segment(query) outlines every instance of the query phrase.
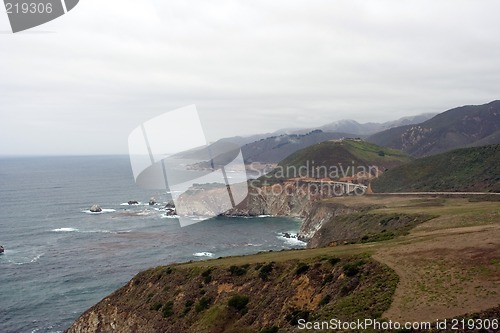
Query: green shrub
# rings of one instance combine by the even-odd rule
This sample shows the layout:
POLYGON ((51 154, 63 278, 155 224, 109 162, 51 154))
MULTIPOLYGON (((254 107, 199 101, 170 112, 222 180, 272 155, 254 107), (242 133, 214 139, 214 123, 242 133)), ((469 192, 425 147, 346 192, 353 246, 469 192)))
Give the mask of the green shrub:
POLYGON ((324 281, 323 279, 322 286, 324 286, 332 282, 334 278, 333 274, 327 274, 329 275, 325 276, 324 281))
POLYGON ((310 267, 307 264, 303 263, 299 263, 297 266, 295 273, 296 275, 300 275, 308 271, 310 267))
POLYGON ((233 276, 242 276, 246 274, 248 266, 247 267, 243 266, 239 266, 234 265, 230 266, 229 271, 233 276))
POLYGON ((157 311, 162 307, 162 303, 160 302, 155 302, 154 304, 150 306, 150 310, 157 311))
POLYGON ((340 294, 341 296, 345 296, 349 294, 351 290, 350 289, 347 285, 343 285, 340 289, 340 294))
POLYGON ((185 316, 191 309, 194 304, 194 301, 190 300, 188 300, 185 302, 185 306, 183 311, 182 316, 185 316))
POLYGON ((336 257, 333 257, 328 260, 331 265, 334 266, 341 261, 341 259, 336 257))
POLYGON ((211 301, 212 301, 211 298, 204 296, 196 303, 195 310, 197 312, 201 312, 209 308, 211 301))
POLYGON ((201 276, 203 277, 210 276, 213 270, 214 269, 210 268, 208 269, 203 272, 202 272, 201 276))
POLYGON ((320 301, 319 305, 322 306, 327 305, 331 300, 331 296, 329 295, 327 295, 323 297, 320 301))
POLYGON ((261 333, 278 333, 279 329, 277 326, 273 326, 271 327, 262 329, 260 332, 261 333))
POLYGON ((246 310, 246 307, 249 301, 249 297, 244 295, 238 295, 238 294, 231 297, 228 302, 228 306, 238 311, 242 311, 246 310))
POLYGON ((173 303, 174 302, 170 301, 163 306, 162 310, 162 314, 164 318, 170 317, 170 316, 174 314, 173 309, 173 303))
POLYGON ((361 260, 358 261, 353 263, 348 263, 343 266, 343 269, 346 276, 351 277, 356 276, 360 271, 360 267, 365 263, 361 260))
POLYGON ((308 310, 294 310, 286 316, 286 320, 293 326, 295 326, 297 325, 299 320, 302 319, 303 319, 306 321, 308 321, 310 313, 308 310))
POLYGON ((270 273, 272 272, 273 268, 273 263, 269 263, 267 264, 262 266, 259 271, 259 275, 262 280, 267 280, 270 273))
POLYGON ((211 268, 209 268, 200 275, 204 278, 203 279, 204 283, 207 284, 211 282, 212 281, 212 277, 211 274, 213 269, 211 268))

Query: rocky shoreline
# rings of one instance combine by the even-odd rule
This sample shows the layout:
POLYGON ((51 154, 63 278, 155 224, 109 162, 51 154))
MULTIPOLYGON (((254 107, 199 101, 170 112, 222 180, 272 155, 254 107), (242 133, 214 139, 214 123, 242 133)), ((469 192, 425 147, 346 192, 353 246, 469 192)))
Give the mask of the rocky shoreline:
MULTIPOLYGON (((317 191, 313 192, 308 188, 301 187, 297 182, 289 181, 285 181, 275 185, 249 187, 249 194, 243 201, 234 208, 229 210, 221 215, 235 217, 256 217, 264 215, 278 216, 298 218, 302 220, 301 226, 297 236, 298 239, 305 242, 309 241, 320 228, 328 221, 336 216, 358 212, 363 209, 355 207, 348 207, 339 203, 326 202, 322 199, 333 198, 333 196, 317 191), (286 191, 282 190, 284 187, 286 191)), ((182 214, 191 215, 218 215, 213 211, 213 207, 218 207, 217 202, 213 202, 217 196, 212 192, 217 191, 225 191, 225 189, 210 189, 203 191, 197 191, 181 199, 187 200, 182 204, 183 208, 182 214)))

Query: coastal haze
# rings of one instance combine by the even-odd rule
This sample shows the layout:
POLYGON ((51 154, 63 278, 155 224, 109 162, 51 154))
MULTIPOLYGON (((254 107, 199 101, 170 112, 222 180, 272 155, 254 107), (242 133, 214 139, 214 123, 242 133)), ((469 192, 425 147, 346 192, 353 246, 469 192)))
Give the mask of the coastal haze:
POLYGON ((86 0, 65 15, 40 27, 11 35, 7 14, 0 12, 0 70, 0 155, 127 154, 126 137, 137 124, 182 106, 196 104, 206 128, 207 141, 215 141, 223 137, 272 132, 281 128, 312 128, 343 119, 354 119, 361 123, 387 121, 428 112, 440 112, 459 105, 479 104, 496 99, 499 83, 500 24, 496 17, 500 4, 496 1, 483 1, 479 7, 474 1, 379 1, 375 2, 359 1, 287 1, 217 2, 193 1, 187 4, 183 1, 108 1, 86 0))

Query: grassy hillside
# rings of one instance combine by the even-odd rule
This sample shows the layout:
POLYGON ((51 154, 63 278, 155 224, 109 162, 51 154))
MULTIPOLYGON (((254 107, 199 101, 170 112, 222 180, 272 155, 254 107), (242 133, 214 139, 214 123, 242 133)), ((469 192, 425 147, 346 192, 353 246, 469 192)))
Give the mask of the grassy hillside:
POLYGON ((372 183, 372 189, 376 192, 401 192, 424 191, 455 191, 500 192, 500 144, 473 148, 468 148, 456 150, 446 153, 419 159, 386 172, 372 183))
MULTIPOLYGON (((301 168, 307 168, 307 173, 311 178, 320 178, 325 177, 324 169, 318 169, 325 166, 333 177, 337 173, 339 177, 346 176, 350 176, 362 170, 369 170, 370 167, 374 166, 383 171, 403 164, 408 162, 412 159, 406 154, 396 150, 382 147, 376 145, 365 141, 354 139, 344 139, 346 140, 326 141, 298 151, 280 162, 274 175, 279 178, 292 178, 298 176, 296 171, 301 168), (282 173, 285 177, 279 177, 282 173)), ((303 171, 302 176, 306 173, 303 171)))
POLYGON ((495 101, 482 105, 473 105, 465 106, 449 110, 417 125, 409 125, 390 129, 370 136, 367 140, 374 143, 384 146, 402 150, 413 156, 427 156, 449 151, 453 149, 462 148, 480 144, 495 144, 500 143, 498 133, 500 130, 500 101, 495 101))

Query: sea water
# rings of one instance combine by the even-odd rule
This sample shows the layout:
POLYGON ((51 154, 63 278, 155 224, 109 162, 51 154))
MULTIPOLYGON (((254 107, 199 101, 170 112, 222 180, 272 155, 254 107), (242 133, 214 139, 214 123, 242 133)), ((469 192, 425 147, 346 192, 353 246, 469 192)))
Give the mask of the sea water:
POLYGON ((161 208, 168 199, 166 191, 148 191, 138 188, 134 183, 128 156, 95 156, 91 157, 0 157, 0 245, 5 246, 5 253, 0 255, 0 332, 62 332, 87 309, 124 284, 140 271, 154 266, 193 260, 204 260, 226 256, 304 247, 304 242, 282 237, 283 232, 297 233, 300 221, 288 218, 266 216, 253 218, 219 217, 181 228, 177 219, 166 216, 161 208), (101 213, 91 213, 88 208, 97 203, 104 209, 101 213), (159 203, 153 206, 148 205, 151 196, 159 203), (128 200, 138 200, 138 205, 128 205, 128 200))

